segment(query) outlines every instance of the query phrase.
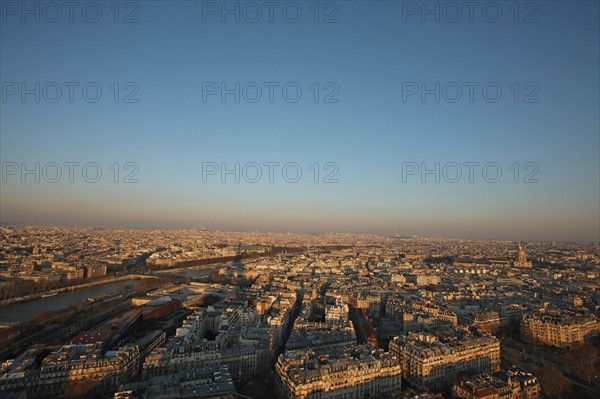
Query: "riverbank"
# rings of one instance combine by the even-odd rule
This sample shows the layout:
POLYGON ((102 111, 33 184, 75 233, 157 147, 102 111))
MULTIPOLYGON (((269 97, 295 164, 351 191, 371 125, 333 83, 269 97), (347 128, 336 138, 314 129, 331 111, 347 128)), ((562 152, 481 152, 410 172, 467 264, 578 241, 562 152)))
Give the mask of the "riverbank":
POLYGON ((0 322, 12 322, 10 321, 25 322, 31 320, 41 313, 55 312, 59 312, 75 304, 79 307, 86 307, 90 305, 89 298, 96 298, 106 295, 113 297, 126 292, 130 293, 138 287, 143 279, 137 278, 132 279, 124 278, 119 278, 118 281, 107 282, 87 287, 64 291, 55 295, 41 297, 37 299, 13 304, 3 307, 0 311, 0 322))
POLYGON ((49 291, 32 294, 17 298, 12 298, 0 301, 0 308, 1 308, 20 303, 40 299, 40 298, 53 296, 62 293, 77 290, 79 289, 93 287, 99 285, 112 283, 121 281, 142 279, 145 278, 157 278, 156 276, 146 275, 138 275, 134 274, 124 276, 114 277, 98 280, 92 282, 74 285, 51 290, 49 291))

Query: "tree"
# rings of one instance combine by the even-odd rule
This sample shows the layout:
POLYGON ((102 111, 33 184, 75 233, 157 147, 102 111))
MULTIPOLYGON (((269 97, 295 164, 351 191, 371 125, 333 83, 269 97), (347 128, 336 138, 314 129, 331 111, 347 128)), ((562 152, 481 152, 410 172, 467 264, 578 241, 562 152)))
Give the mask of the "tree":
POLYGON ((574 350, 566 354, 565 359, 570 369, 575 371, 583 378, 587 380, 589 385, 591 385, 591 381, 597 373, 596 366, 596 360, 598 356, 598 348, 587 343, 574 350))
POLYGON ((543 390, 549 398, 561 398, 566 397, 571 389, 571 383, 569 379, 563 375, 559 369, 550 365, 545 365, 535 374, 539 375, 540 382, 543 390))
POLYGON ((38 313, 31 319, 43 325, 45 325, 50 324, 53 320, 55 316, 56 315, 52 312, 48 311, 45 311, 38 313))

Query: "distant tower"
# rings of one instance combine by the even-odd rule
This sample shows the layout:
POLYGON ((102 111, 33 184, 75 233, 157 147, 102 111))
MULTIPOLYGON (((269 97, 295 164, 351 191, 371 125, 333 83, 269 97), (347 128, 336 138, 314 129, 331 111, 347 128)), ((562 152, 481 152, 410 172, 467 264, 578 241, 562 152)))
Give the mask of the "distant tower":
POLYGON ((527 256, 525 249, 525 246, 521 245, 519 241, 518 245, 516 257, 514 263, 513 261, 513 266, 518 267, 532 267, 532 262, 528 261, 527 256))
POLYGON ((517 262, 523 262, 527 261, 527 257, 524 246, 523 247, 519 241, 518 248, 517 256, 516 258, 517 262))

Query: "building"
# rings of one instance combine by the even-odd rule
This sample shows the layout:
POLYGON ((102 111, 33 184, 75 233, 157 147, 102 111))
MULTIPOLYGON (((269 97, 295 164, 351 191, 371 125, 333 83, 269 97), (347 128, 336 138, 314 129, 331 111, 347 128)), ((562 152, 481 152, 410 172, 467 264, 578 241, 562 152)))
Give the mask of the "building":
POLYGON ((521 245, 521 243, 518 244, 517 253, 515 259, 513 262, 513 266, 515 267, 526 268, 531 268, 532 266, 532 262, 527 259, 527 255, 525 249, 525 247, 521 245))
POLYGON ((279 356, 276 366, 276 373, 280 388, 286 398, 318 398, 322 399, 331 398, 362 398, 367 397, 382 398, 389 397, 394 393, 399 393, 401 386, 401 370, 399 362, 390 354, 374 348, 368 345, 348 345, 340 347, 331 347, 314 350, 307 350, 289 351, 279 356))
POLYGON ((169 399, 176 398, 233 399, 237 397, 235 388, 227 366, 223 365, 216 365, 210 367, 191 369, 168 375, 155 377, 147 381, 126 384, 119 392, 114 393, 114 399, 169 399))
POLYGON ((379 318, 384 305, 384 301, 379 293, 361 293, 355 298, 356 307, 361 309, 365 309, 370 317, 379 318))
POLYGON ((571 347, 583 344, 585 340, 595 335, 598 335, 600 324, 596 318, 590 314, 577 314, 555 311, 537 311, 522 315, 520 329, 521 339, 527 342, 532 342, 537 341, 552 346, 569 350, 571 347))
POLYGON ((481 374, 468 379, 455 382, 452 388, 452 394, 453 398, 468 399, 512 399, 513 397, 510 385, 506 382, 496 378, 488 374, 481 374))
POLYGON ((345 322, 348 318, 348 314, 349 310, 348 305, 343 303, 337 304, 335 305, 330 305, 326 306, 325 311, 325 321, 328 323, 333 324, 341 322, 345 322))
POLYGON ((497 376, 506 380, 515 387, 513 391, 516 395, 516 399, 538 399, 541 395, 541 387, 537 378, 532 374, 519 369, 515 367, 512 367, 505 372, 496 373, 497 376))
POLYGON ((140 367, 147 355, 151 353, 155 349, 164 345, 166 341, 166 335, 164 331, 159 330, 155 330, 150 332, 143 335, 143 336, 131 343, 126 344, 126 346, 130 346, 134 345, 138 347, 140 352, 140 367))
POLYGON ((50 397, 67 397, 81 395, 95 389, 107 390, 116 388, 138 374, 139 368, 139 351, 137 346, 130 346, 102 354, 102 343, 94 344, 66 345, 52 351, 42 360, 39 370, 35 368, 36 361, 26 359, 36 354, 30 353, 5 369, 0 379, 0 392, 27 388, 27 397, 37 398, 50 397), (23 364, 29 365, 24 369, 23 364))
POLYGON ((285 350, 294 350, 306 348, 311 348, 329 346, 339 346, 351 343, 356 343, 356 335, 352 323, 348 321, 334 325, 328 323, 310 322, 298 323, 298 319, 285 345, 285 350))
POLYGON ((208 366, 220 363, 221 359, 221 353, 217 341, 209 341, 207 342, 199 342, 194 344, 184 345, 169 345, 166 347, 159 347, 150 352, 143 363, 142 378, 147 379, 160 375, 172 374, 183 370, 208 366))
POLYGON ((105 264, 93 264, 95 265, 90 265, 86 266, 86 270, 85 277, 89 278, 106 276, 107 272, 107 265, 105 264))
POLYGON ((398 358, 402 367, 403 377, 415 387, 436 390, 442 390, 451 386, 453 382, 462 377, 497 371, 500 369, 500 343, 495 337, 487 335, 473 335, 458 331, 451 336, 439 337, 428 334, 422 333, 399 337, 395 337, 390 343, 390 352, 398 358))
POLYGON ((455 382, 452 389, 453 397, 463 399, 539 399, 541 392, 541 387, 539 382, 536 377, 531 374, 513 367, 505 372, 499 372, 491 374, 481 374, 471 378, 455 382))
POLYGON ((476 328, 480 331, 485 332, 491 334, 496 334, 500 331, 500 327, 501 321, 499 312, 491 310, 486 310, 484 311, 473 311, 464 316, 466 324, 470 325, 476 328))

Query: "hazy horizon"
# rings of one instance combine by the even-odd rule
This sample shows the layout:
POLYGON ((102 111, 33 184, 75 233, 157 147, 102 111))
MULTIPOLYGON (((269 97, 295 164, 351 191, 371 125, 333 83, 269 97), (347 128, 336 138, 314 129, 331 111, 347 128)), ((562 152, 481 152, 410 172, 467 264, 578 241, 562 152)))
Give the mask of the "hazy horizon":
POLYGON ((344 231, 316 230, 289 230, 263 229, 247 227, 243 229, 221 228, 218 226, 198 225, 160 226, 149 225, 145 226, 111 225, 95 225, 72 223, 74 224, 64 224, 56 223, 50 224, 1 222, 0 227, 47 227, 95 229, 117 230, 164 231, 193 230, 200 230, 210 232, 233 233, 284 234, 311 235, 325 235, 329 234, 381 236, 403 238, 421 238, 463 240, 486 241, 527 242, 554 242, 588 244, 600 244, 598 241, 583 240, 575 241, 570 240, 548 239, 518 238, 511 236, 504 237, 496 236, 460 236, 448 234, 442 235, 424 232, 420 233, 402 232, 387 232, 350 230, 344 231))

